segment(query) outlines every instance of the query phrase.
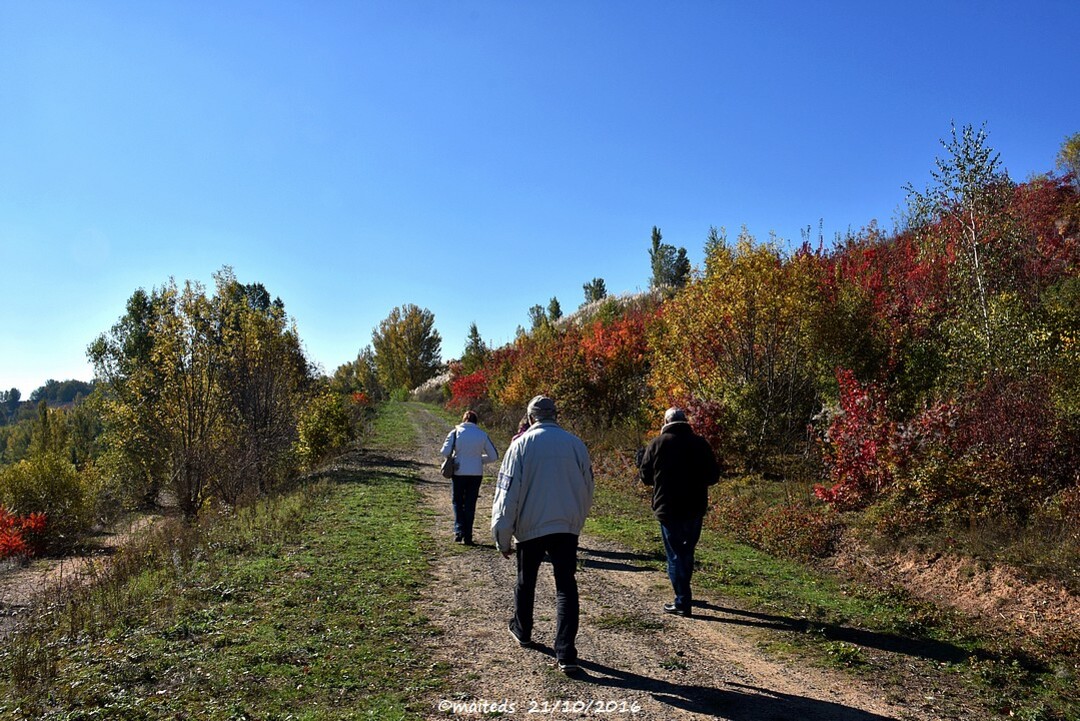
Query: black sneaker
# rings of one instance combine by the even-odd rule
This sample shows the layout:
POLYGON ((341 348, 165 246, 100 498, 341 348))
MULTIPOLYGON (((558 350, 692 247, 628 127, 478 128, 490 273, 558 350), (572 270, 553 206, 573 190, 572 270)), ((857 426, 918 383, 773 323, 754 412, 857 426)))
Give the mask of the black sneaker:
POLYGON ((673 603, 668 603, 663 605, 663 612, 667 614, 677 615, 685 617, 691 617, 692 613, 689 608, 682 608, 673 603))
POLYGON ((575 661, 564 660, 560 659, 557 663, 559 670, 566 674, 571 674, 579 672, 581 670, 579 664, 575 661))
POLYGON ((516 630, 512 620, 508 626, 509 633, 518 645, 523 648, 534 648, 534 643, 529 639, 522 638, 516 630))
POLYGON ((455 534, 454 541, 455 543, 459 543, 459 544, 463 542, 463 536, 460 534, 455 534))

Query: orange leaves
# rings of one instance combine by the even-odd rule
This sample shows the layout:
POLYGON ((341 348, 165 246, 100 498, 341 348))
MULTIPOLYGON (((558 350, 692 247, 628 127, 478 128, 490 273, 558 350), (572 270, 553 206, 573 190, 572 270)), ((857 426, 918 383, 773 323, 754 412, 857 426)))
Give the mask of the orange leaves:
POLYGON ((32 555, 36 540, 44 531, 46 523, 46 516, 42 513, 32 513, 27 516, 19 517, 11 514, 4 506, 0 505, 0 560, 15 557, 32 555))

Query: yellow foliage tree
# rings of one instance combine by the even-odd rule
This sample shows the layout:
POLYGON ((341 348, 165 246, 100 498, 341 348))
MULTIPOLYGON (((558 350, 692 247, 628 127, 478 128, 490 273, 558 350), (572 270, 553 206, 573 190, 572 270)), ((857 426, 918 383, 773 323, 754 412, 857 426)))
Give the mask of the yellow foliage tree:
POLYGON ((814 405, 810 345, 810 327, 818 292, 811 258, 802 254, 788 259, 774 242, 759 245, 744 228, 733 247, 722 241, 711 245, 704 272, 666 304, 650 338, 654 356, 650 380, 659 406, 675 404, 705 407, 718 417, 699 420, 716 425, 728 452, 740 457, 751 468, 761 468, 768 448, 787 450, 800 440, 814 405))

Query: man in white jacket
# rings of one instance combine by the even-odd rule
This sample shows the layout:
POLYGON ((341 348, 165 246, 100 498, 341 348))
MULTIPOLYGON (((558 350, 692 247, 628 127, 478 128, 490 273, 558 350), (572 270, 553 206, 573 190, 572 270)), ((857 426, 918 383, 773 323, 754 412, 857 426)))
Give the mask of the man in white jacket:
POLYGON ((478 416, 473 410, 463 413, 462 422, 449 432, 440 453, 445 457, 455 456, 456 465, 451 484, 454 521, 455 542, 473 546, 473 530, 475 510, 483 475, 483 465, 499 460, 498 453, 488 434, 478 426, 478 416))
POLYGON ((498 550, 508 559, 511 555, 511 536, 516 540, 517 579, 514 616, 509 625, 510 634, 521 647, 532 647, 533 610, 538 570, 546 553, 551 560, 556 588, 556 628, 554 648, 559 668, 568 673, 578 670, 576 642, 579 620, 579 600, 576 579, 578 537, 592 504, 594 482, 589 454, 582 440, 557 425, 555 404, 549 397, 537 396, 528 404, 528 415, 533 425, 507 449, 501 466, 492 509, 492 532, 498 550))

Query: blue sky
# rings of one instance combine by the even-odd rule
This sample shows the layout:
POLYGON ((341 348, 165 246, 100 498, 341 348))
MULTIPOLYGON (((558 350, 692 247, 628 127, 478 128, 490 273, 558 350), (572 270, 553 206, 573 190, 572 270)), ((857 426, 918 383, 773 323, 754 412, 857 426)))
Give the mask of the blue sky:
POLYGON ((459 356, 472 321, 490 344, 509 342, 531 306, 557 296, 566 312, 581 304, 583 283, 600 276, 614 294, 645 288, 649 277, 647 250, 653 224, 697 264, 710 225, 798 242, 801 229, 823 222, 826 239, 876 220, 889 229, 905 199, 903 184, 925 186, 951 122, 982 125, 1015 180, 1051 170, 1064 137, 1080 130, 1079 2, 662 2, 620 1, 150 2, 0 0, 0 387, 30 392, 48 379, 91 378, 85 346, 119 319, 133 290, 189 279, 211 284, 211 273, 229 264, 242 282, 261 282, 287 305, 311 358, 329 373, 370 343, 372 330, 396 306, 410 302, 433 311, 446 358, 459 356))

